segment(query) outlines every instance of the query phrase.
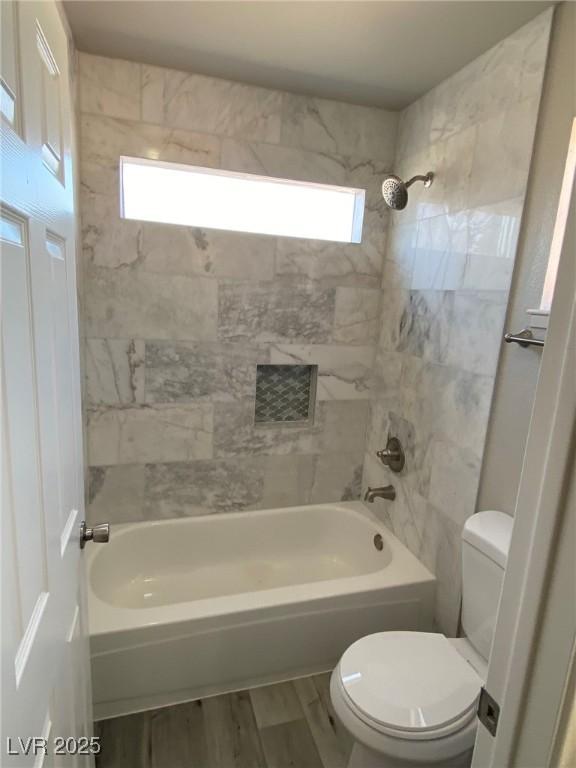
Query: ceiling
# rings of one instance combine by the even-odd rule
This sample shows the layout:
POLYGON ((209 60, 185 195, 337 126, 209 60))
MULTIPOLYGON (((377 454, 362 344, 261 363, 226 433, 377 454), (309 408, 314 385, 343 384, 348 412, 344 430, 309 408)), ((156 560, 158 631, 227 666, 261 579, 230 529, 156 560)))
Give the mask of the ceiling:
POLYGON ((399 1, 286 1, 113 0, 68 0, 64 5, 79 50, 92 53, 133 60, 274 88, 392 109, 401 109, 548 7, 552 2, 514 1, 473 2, 399 1))

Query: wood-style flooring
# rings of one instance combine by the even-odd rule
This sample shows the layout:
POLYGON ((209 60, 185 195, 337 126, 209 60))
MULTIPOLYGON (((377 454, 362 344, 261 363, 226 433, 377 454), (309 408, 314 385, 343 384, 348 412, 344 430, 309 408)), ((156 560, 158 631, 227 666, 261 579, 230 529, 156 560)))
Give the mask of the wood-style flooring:
POLYGON ((96 761, 97 768, 345 768, 351 747, 351 739, 337 720, 330 701, 329 688, 329 675, 325 674, 215 697, 104 721, 96 724, 96 735, 100 736, 102 750, 96 761))

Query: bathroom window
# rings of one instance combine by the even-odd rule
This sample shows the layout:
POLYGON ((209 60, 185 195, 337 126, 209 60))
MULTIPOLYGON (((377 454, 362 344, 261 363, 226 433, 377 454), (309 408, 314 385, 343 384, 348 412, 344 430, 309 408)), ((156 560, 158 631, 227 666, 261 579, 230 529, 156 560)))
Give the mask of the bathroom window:
POLYGON ((354 243, 361 242, 365 195, 364 190, 359 189, 296 181, 137 158, 120 157, 121 214, 124 218, 234 231, 354 243))

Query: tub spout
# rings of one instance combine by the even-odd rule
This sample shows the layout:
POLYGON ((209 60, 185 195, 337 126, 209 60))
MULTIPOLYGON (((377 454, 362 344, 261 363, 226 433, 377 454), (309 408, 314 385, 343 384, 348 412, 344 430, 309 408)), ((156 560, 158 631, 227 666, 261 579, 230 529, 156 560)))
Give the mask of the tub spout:
POLYGON ((368 488, 364 497, 364 500, 372 504, 376 498, 380 498, 393 501, 396 497, 396 493, 395 489, 393 485, 387 485, 387 486, 376 488, 368 488))

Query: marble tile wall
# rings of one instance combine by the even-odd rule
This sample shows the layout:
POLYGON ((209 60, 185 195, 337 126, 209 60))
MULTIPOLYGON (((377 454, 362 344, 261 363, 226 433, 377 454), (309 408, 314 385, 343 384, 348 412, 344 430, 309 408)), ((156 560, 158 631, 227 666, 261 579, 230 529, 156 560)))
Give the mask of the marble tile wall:
POLYGON ((380 197, 381 176, 393 168, 398 114, 293 95, 135 63, 81 54, 79 59, 81 212, 83 237, 85 359, 90 518, 118 522, 359 498, 374 358, 380 312, 382 268, 388 215, 380 197), (363 244, 351 245, 231 233, 121 220, 119 215, 118 160, 121 154, 305 180, 364 187, 368 193, 363 244), (317 364, 317 403, 313 425, 254 426, 256 364, 317 364))
POLYGON ((446 633, 456 632, 460 600, 460 534, 465 519, 474 512, 488 418, 529 169, 552 14, 549 10, 398 114, 294 95, 123 61, 80 54, 81 207, 83 238, 85 356, 90 518, 119 522, 358 498, 362 486, 393 482, 399 492, 395 503, 376 501, 373 509, 438 577, 437 624, 446 633), (231 233, 120 220, 118 196, 118 157, 122 154, 364 188, 368 194, 362 245, 349 245, 231 233), (319 365, 315 424, 302 426, 254 427, 255 365, 270 363, 319 365), (388 213, 380 197, 382 174, 392 170, 406 178, 432 169, 437 176, 430 190, 414 185, 405 211, 388 213), (405 446, 408 462, 401 476, 391 474, 374 457, 389 433, 399 435, 405 446))
POLYGON ((380 325, 374 372, 375 378, 364 467, 364 486, 392 482, 399 492, 395 502, 376 501, 373 506, 395 533, 438 577, 436 622, 449 635, 457 631, 461 590, 460 566, 461 532, 465 520, 474 513, 487 425, 531 158, 552 15, 548 10, 408 107, 401 115, 395 169, 404 178, 431 170, 437 175, 431 189, 413 185, 407 209, 391 213, 383 274, 380 325), (385 446, 387 434, 399 436, 406 450, 406 468, 396 476, 375 459, 374 451, 385 446))

